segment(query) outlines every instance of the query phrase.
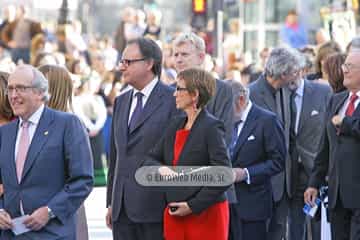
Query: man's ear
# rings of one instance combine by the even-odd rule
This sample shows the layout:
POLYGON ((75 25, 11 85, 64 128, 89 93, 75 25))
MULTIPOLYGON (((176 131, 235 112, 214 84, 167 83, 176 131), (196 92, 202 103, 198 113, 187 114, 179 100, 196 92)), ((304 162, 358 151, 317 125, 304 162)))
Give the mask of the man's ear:
POLYGON ((147 65, 146 69, 150 71, 151 71, 151 70, 153 67, 155 63, 153 59, 149 59, 146 61, 147 65))

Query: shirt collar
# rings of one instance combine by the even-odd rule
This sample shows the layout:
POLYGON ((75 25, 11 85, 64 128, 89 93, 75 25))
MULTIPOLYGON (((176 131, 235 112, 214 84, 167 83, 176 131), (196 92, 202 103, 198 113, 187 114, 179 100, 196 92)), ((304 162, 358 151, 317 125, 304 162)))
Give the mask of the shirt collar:
POLYGON ((147 84, 142 90, 138 90, 134 88, 133 95, 134 98, 135 96, 135 94, 139 92, 140 92, 145 96, 143 97, 148 98, 150 95, 152 91, 156 85, 158 81, 158 77, 155 77, 152 81, 147 84))
MULTIPOLYGON (((44 104, 42 104, 30 117, 28 120, 29 123, 36 125, 39 123, 40 119, 44 109, 44 104)), ((21 125, 24 120, 21 118, 19 118, 20 122, 20 127, 21 125)))
POLYGON ((251 101, 249 99, 249 101, 245 109, 242 114, 241 119, 241 121, 243 124, 246 120, 252 106, 253 105, 251 101))
POLYGON ((304 79, 302 79, 300 80, 300 84, 299 86, 296 90, 296 94, 301 97, 303 96, 304 92, 304 83, 305 83, 304 79))
MULTIPOLYGON (((348 100, 349 99, 350 99, 353 93, 354 92, 349 92, 348 100)), ((360 98, 360 91, 357 91, 356 94, 359 98, 358 99, 360 98)))

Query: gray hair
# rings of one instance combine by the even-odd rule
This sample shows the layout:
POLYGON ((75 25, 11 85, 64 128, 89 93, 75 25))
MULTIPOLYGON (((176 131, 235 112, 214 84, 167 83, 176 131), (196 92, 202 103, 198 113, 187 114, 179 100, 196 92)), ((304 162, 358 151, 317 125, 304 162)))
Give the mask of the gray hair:
POLYGON ((249 100, 249 89, 241 84, 239 81, 235 81, 233 80, 231 81, 231 85, 233 97, 234 104, 241 96, 245 97, 247 103, 249 100))
POLYGON ((190 33, 182 33, 175 38, 173 42, 173 46, 178 46, 184 44, 188 42, 192 44, 195 48, 201 52, 205 52, 205 41, 200 37, 194 33, 192 32, 188 32, 190 33))
POLYGON ((305 61, 301 59, 300 53, 295 49, 286 47, 277 47, 279 48, 274 48, 271 52, 269 57, 265 65, 265 74, 270 77, 274 79, 278 79, 283 75, 289 74, 289 73, 300 70, 305 64, 305 61))
POLYGON ((32 86, 36 89, 43 93, 43 101, 46 102, 49 100, 50 96, 48 90, 48 81, 42 73, 38 69, 31 66, 31 67, 33 74, 32 86))

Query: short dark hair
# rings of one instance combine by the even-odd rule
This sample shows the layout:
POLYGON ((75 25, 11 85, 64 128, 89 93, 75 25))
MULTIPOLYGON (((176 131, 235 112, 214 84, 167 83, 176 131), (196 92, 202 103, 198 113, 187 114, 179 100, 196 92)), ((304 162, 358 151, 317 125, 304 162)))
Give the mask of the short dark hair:
POLYGON ((139 48, 141 54, 144 58, 153 60, 153 64, 152 71, 154 74, 160 78, 162 70, 162 52, 160 48, 156 42, 148 38, 140 37, 142 38, 138 38, 128 41, 127 45, 133 44, 137 44, 139 48))
POLYGON ((197 105, 197 108, 203 108, 208 102, 215 94, 216 90, 216 81, 214 77, 208 72, 204 70, 197 68, 192 68, 181 71, 177 76, 178 79, 182 79, 185 83, 187 89, 189 93, 195 93, 195 90, 198 90, 199 94, 197 105))

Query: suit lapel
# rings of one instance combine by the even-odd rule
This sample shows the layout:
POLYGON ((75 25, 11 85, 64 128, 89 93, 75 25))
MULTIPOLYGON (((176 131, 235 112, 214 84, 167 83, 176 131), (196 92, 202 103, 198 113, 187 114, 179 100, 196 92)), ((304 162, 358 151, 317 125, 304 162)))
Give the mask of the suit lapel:
MULTIPOLYGON (((187 139, 180 154, 177 162, 178 164, 182 162, 186 162, 187 161, 183 159, 183 156, 186 156, 188 151, 190 151, 192 146, 193 146, 192 141, 195 141, 196 139, 196 134, 197 130, 200 126, 202 122, 202 120, 206 115, 207 114, 205 109, 203 109, 198 116, 195 121, 191 129, 187 139)), ((182 118, 184 119, 179 123, 177 130, 184 126, 186 122, 186 117, 182 118)), ((174 141, 175 143, 175 139, 174 137, 174 141)))
POLYGON ((54 117, 52 112, 51 112, 45 107, 37 127, 33 138, 31 142, 25 163, 24 168, 22 175, 22 179, 24 178, 36 159, 36 158, 41 151, 45 143, 46 143, 48 139, 51 135, 51 131, 55 131, 55 129, 51 128, 50 129, 54 117))
POLYGON ((126 93, 124 93, 123 100, 120 104, 119 108, 119 112, 121 112, 124 114, 120 114, 119 125, 120 123, 120 133, 122 133, 122 140, 123 142, 127 142, 128 140, 128 122, 131 105, 133 93, 133 90, 131 90, 126 93))
POLYGON ((256 118, 257 118, 255 110, 253 105, 250 111, 245 122, 244 121, 244 126, 243 126, 239 136, 238 137, 235 147, 234 152, 235 153, 234 155, 235 157, 242 146, 246 141, 248 137, 256 126, 256 118))
POLYGON ((158 107, 162 105, 161 96, 162 98, 161 85, 160 80, 156 85, 152 92, 151 92, 150 96, 145 105, 143 111, 139 120, 134 127, 134 129, 128 134, 131 134, 145 122, 158 107))
POLYGON ((16 169, 15 150, 16 141, 18 129, 19 121, 19 119, 18 119, 11 125, 10 132, 12 134, 9 134, 9 140, 10 146, 9 144, 10 150, 10 165, 12 174, 9 174, 15 179, 13 179, 16 183, 18 182, 16 169))
POLYGON ((334 114, 338 114, 338 111, 339 113, 341 107, 343 106, 345 102, 348 97, 349 93, 350 92, 346 91, 342 94, 341 95, 340 97, 339 95, 339 99, 338 103, 335 103, 335 108, 333 114, 334 116, 334 114))
POLYGON ((315 97, 313 95, 313 88, 305 79, 304 86, 304 90, 302 100, 302 106, 301 108, 299 121, 298 132, 300 132, 301 128, 304 126, 305 122, 311 115, 312 106, 314 105, 313 102, 312 102, 315 97))

